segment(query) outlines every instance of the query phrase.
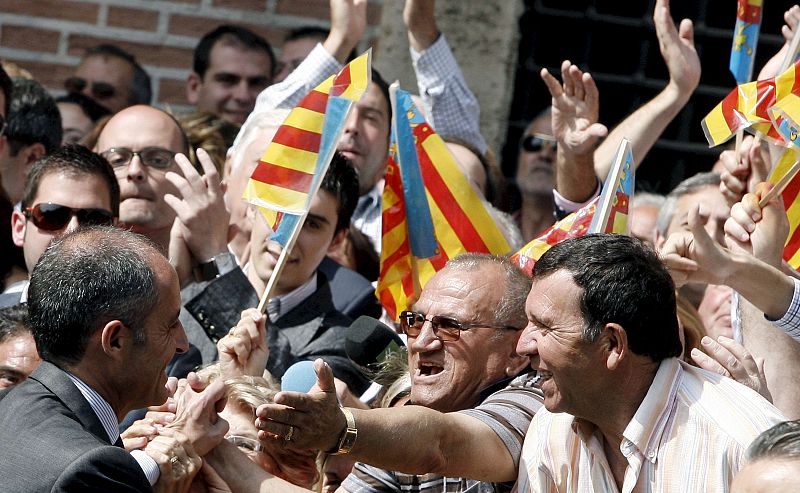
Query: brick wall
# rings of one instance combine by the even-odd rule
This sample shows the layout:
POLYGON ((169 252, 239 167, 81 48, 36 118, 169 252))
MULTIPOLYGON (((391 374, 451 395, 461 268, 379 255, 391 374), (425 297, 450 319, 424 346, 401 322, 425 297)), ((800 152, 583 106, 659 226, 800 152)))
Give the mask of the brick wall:
MULTIPOLYGON (((102 43, 115 43, 133 54, 153 78, 154 101, 179 106, 185 103, 184 84, 191 67, 193 49, 201 36, 222 23, 238 24, 251 29, 265 37, 274 46, 277 55, 284 36, 293 28, 309 25, 329 27, 329 0, 0 0, 0 58, 11 61, 32 73, 35 78, 52 90, 59 92, 65 79, 79 62, 85 48, 102 43)), ((383 0, 370 0, 368 7, 368 30, 360 48, 365 48, 377 34, 383 0)))

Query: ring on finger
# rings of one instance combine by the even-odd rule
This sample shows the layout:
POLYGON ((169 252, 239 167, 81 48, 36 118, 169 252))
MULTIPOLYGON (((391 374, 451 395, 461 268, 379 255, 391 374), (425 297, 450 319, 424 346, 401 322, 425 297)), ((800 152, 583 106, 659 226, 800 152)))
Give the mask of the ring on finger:
POLYGON ((294 434, 295 429, 294 426, 290 425, 289 427, 289 431, 287 433, 284 437, 284 441, 286 442, 290 442, 294 434))
POLYGON ((170 463, 173 467, 174 466, 179 463, 179 460, 177 456, 172 456, 170 459, 170 463))

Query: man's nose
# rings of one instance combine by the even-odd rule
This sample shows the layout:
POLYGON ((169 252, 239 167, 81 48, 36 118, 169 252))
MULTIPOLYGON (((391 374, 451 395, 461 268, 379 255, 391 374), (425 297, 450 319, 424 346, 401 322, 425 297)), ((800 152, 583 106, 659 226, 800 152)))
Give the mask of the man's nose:
POLYGON ((65 229, 65 233, 67 233, 75 231, 80 227, 80 223, 76 215, 73 214, 70 219, 65 229))
POLYGON ((142 163, 139 155, 134 155, 131 159, 127 166, 127 175, 130 180, 135 181, 144 181, 146 173, 145 169, 145 165, 142 163))
POLYGON ((179 320, 176 330, 175 342, 176 352, 181 354, 186 352, 189 350, 189 346, 188 339, 186 335, 185 331, 181 322, 179 320))
POLYGON ((538 331, 535 325, 529 323, 522 332, 516 346, 516 352, 521 355, 525 355, 531 357, 538 355, 538 343, 536 339, 538 331))
POLYGON ((432 325, 429 321, 425 321, 420 333, 416 338, 411 339, 410 347, 413 352, 424 352, 435 351, 441 349, 443 344, 441 340, 434 333, 432 325))

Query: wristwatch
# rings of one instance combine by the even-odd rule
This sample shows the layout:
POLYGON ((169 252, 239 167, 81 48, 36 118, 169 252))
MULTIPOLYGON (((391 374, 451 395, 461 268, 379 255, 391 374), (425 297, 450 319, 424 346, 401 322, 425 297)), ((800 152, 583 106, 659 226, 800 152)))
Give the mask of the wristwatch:
POLYGON ((341 410, 346 419, 346 427, 339 439, 338 444, 336 449, 328 452, 331 455, 341 455, 349 453, 354 446, 358 433, 353 415, 349 409, 342 407, 341 410))
POLYGON ((203 282, 210 281, 231 270, 235 263, 232 253, 228 252, 224 252, 217 255, 208 261, 197 265, 194 269, 194 277, 196 282, 203 282))

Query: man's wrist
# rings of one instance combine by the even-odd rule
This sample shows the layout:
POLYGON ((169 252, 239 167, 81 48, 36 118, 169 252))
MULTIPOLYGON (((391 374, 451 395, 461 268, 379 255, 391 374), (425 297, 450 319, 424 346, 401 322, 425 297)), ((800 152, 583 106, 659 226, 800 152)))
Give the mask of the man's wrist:
POLYGON ((335 445, 327 450, 328 455, 341 455, 349 453, 353 447, 357 438, 358 432, 353 414, 349 409, 342 407, 340 410, 345 419, 345 425, 339 434, 335 445))

